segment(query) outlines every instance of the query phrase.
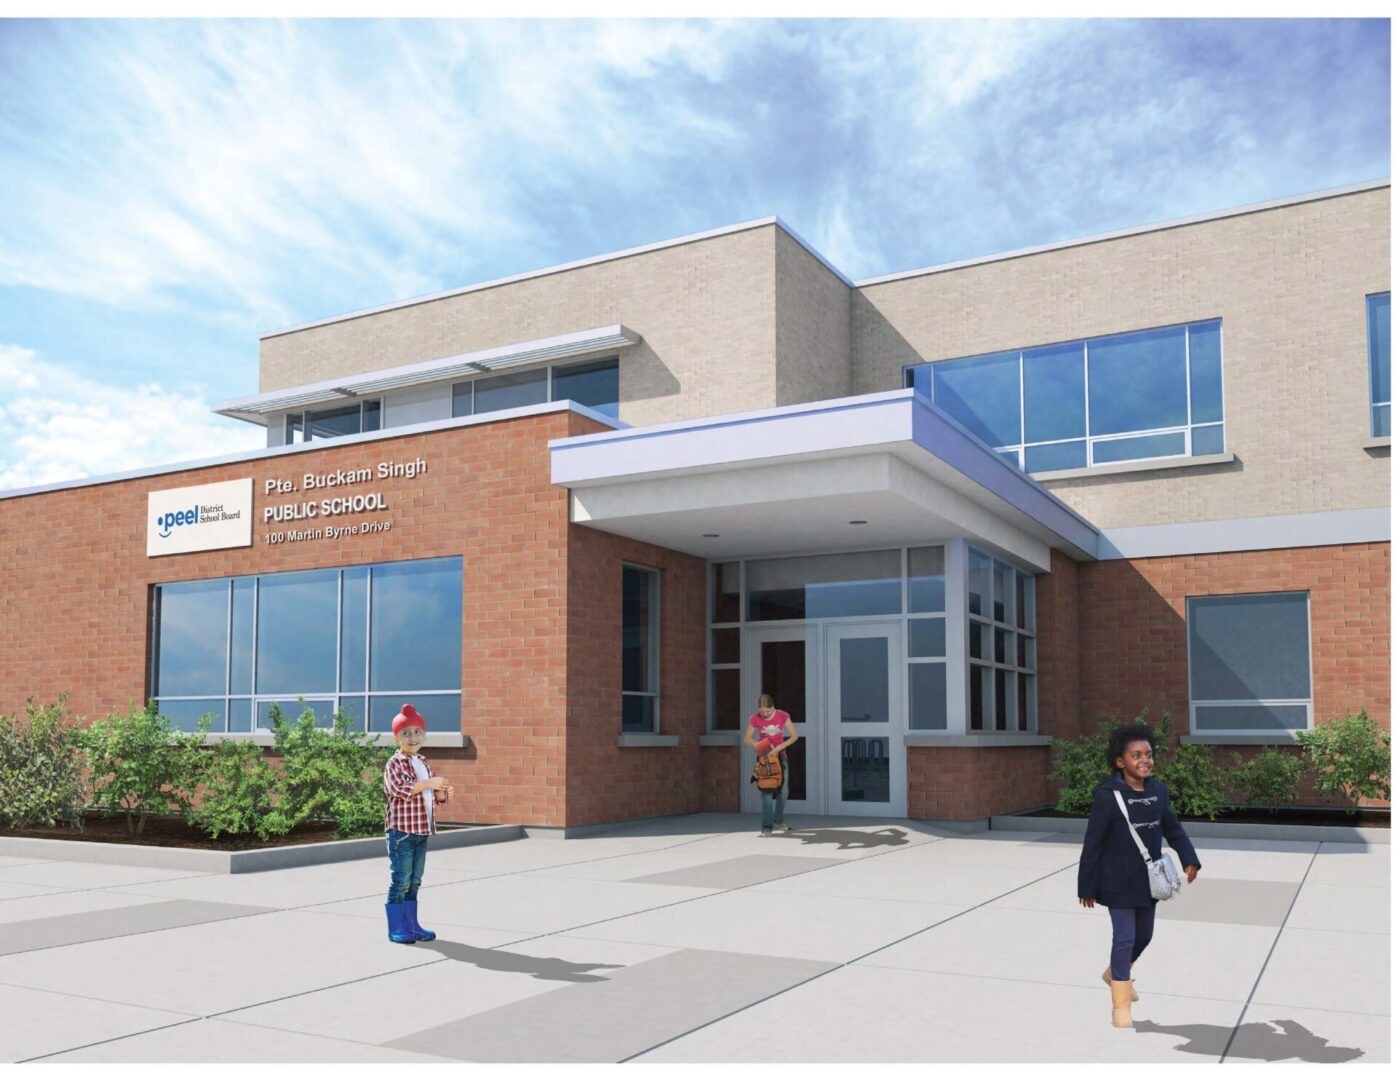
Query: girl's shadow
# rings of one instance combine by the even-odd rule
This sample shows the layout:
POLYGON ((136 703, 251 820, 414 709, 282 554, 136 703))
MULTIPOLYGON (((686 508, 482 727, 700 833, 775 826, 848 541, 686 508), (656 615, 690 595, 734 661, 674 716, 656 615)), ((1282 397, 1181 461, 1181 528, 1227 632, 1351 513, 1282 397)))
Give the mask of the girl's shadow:
POLYGON ((419 942, 417 947, 437 952, 447 959, 470 964, 480 969, 528 974, 535 979, 576 983, 608 981, 605 976, 590 974, 594 970, 625 967, 620 964, 588 963, 574 962, 552 957, 540 957, 472 946, 456 942, 444 941, 439 938, 431 942, 419 942))
POLYGON ((1161 1033, 1185 1038, 1190 1041, 1176 1047, 1178 1051, 1219 1058, 1225 1053, 1228 1059, 1241 1058, 1265 1061, 1281 1061, 1294 1058, 1313 1063, 1338 1063, 1351 1061, 1366 1054, 1362 1049, 1332 1046, 1327 1039, 1316 1035, 1294 1020, 1245 1023, 1235 1029, 1217 1025, 1162 1025, 1146 1020, 1137 1020, 1134 1025, 1136 1033, 1161 1033))

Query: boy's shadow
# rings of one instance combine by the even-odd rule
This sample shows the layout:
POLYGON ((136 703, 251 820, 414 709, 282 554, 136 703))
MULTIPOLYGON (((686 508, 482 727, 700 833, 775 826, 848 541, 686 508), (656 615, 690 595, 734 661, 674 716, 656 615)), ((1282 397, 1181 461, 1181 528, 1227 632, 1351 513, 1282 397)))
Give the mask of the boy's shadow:
POLYGON ((1190 1041, 1174 1048, 1182 1052, 1221 1058, 1225 1051, 1228 1059, 1242 1058, 1266 1061, 1281 1061, 1294 1058, 1313 1063, 1339 1063, 1353 1060, 1364 1055, 1363 1049, 1331 1046, 1328 1040, 1314 1034, 1298 1022, 1291 1020, 1245 1023, 1235 1029, 1224 1026, 1199 1024, 1189 1025, 1161 1025, 1145 1019, 1134 1023, 1136 1033, 1159 1033, 1183 1037, 1190 1041))
POLYGON ((528 974, 538 980, 583 983, 608 981, 605 976, 590 974, 593 970, 625 967, 620 964, 586 963, 573 962, 553 957, 542 957, 471 946, 463 943, 444 941, 439 938, 430 942, 419 942, 416 947, 437 952, 447 959, 470 964, 480 969, 528 974))
POLYGON ((904 845, 909 843, 905 829, 886 828, 867 833, 852 829, 825 828, 821 829, 794 829, 783 837, 790 840, 797 840, 806 845, 837 845, 837 850, 846 850, 904 845))

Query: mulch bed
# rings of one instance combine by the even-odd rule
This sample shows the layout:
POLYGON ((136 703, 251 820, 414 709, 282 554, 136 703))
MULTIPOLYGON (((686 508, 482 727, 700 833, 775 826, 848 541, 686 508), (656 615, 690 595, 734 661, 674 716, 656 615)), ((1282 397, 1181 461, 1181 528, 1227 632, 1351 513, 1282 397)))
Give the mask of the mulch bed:
MULTIPOLYGON (((1182 822, 1244 824, 1301 826, 1327 826, 1375 828, 1391 829, 1390 810, 1363 810, 1351 815, 1339 809, 1307 809, 1287 808, 1272 812, 1250 809, 1221 811, 1215 819, 1181 815, 1182 822)), ((1085 815, 1069 814, 1051 810, 1040 810, 1023 816, 1085 820, 1085 815)))
POLYGON ((232 852, 327 842, 336 840, 333 823, 317 822, 299 826, 288 834, 263 841, 254 836, 230 836, 222 833, 216 841, 177 815, 148 817, 142 832, 133 836, 127 834, 125 816, 90 812, 85 817, 85 827, 82 831, 66 825, 44 826, 22 829, 0 829, 0 837, 16 837, 200 849, 232 852))

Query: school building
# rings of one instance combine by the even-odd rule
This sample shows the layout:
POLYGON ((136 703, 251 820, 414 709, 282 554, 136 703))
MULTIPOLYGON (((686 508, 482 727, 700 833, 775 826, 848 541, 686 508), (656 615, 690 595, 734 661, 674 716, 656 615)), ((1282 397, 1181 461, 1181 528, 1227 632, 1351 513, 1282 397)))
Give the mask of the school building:
POLYGON ((741 732, 761 691, 794 716, 791 812, 969 821, 1051 803, 1049 736, 1071 736, 1109 717, 1170 714, 1183 740, 1244 749, 1293 743, 1294 733, 1360 707, 1390 723, 1390 183, 1382 181, 854 282, 774 217, 265 333, 256 392, 215 409, 266 429, 265 450, 0 493, 0 713, 68 692, 73 710, 90 717, 149 697, 183 727, 212 712, 216 739, 271 740, 262 728, 271 704, 305 701, 326 723, 337 708, 380 734, 405 700, 429 718, 428 757, 456 786, 452 820, 566 827, 759 805, 741 732))

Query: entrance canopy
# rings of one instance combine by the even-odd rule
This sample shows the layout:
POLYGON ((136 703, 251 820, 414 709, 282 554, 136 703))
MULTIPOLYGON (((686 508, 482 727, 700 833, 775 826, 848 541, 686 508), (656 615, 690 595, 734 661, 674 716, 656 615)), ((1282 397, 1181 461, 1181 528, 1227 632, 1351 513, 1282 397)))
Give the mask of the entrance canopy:
POLYGON ((1051 548, 1080 561, 1098 557, 1098 529, 912 389, 550 441, 553 481, 571 489, 573 522, 711 559, 848 550, 966 538, 1043 573, 1049 571, 1051 548))

